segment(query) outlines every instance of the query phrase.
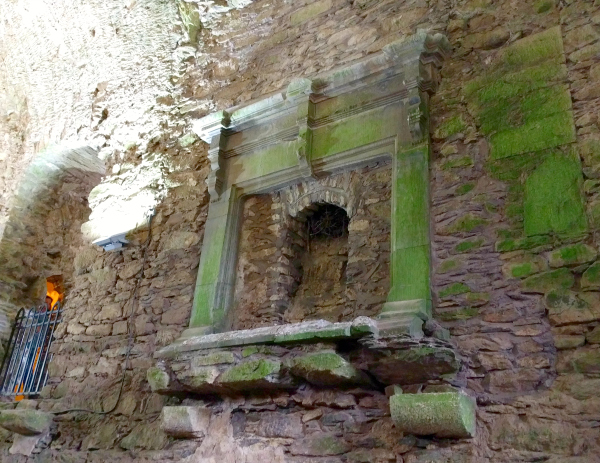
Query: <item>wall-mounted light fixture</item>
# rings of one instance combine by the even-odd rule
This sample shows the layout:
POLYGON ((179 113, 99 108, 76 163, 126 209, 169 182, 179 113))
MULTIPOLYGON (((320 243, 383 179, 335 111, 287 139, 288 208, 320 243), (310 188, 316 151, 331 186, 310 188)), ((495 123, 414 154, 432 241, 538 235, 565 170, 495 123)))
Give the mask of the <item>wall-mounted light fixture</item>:
POLYGON ((125 238, 126 232, 112 236, 108 238, 104 238, 93 241, 93 244, 100 246, 106 251, 113 251, 121 249, 126 245, 129 244, 128 240, 125 238))

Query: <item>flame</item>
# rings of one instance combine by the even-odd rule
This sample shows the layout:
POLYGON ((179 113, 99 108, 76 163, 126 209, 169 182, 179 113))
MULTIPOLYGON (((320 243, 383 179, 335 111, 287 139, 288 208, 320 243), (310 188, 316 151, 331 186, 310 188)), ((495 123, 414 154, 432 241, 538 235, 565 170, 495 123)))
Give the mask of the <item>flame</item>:
POLYGON ((47 292, 46 297, 50 297, 52 300, 51 306, 52 305, 53 307, 56 302, 61 301, 61 303, 63 299, 63 295, 59 293, 56 289, 55 285, 51 282, 47 280, 47 292))

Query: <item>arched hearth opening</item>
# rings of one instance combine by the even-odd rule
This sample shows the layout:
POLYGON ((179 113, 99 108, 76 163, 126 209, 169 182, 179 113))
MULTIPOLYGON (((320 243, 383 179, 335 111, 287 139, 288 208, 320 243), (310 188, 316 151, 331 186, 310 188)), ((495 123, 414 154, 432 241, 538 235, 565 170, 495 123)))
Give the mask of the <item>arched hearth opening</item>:
POLYGON ((346 290, 347 286, 346 273, 348 258, 348 230, 349 218, 347 212, 341 207, 327 203, 311 204, 305 211, 305 223, 298 228, 305 227, 304 238, 304 245, 300 250, 296 259, 299 263, 299 280, 291 296, 290 304, 284 314, 284 322, 292 323, 315 319, 325 319, 331 321, 340 321, 343 317, 346 304, 346 290))

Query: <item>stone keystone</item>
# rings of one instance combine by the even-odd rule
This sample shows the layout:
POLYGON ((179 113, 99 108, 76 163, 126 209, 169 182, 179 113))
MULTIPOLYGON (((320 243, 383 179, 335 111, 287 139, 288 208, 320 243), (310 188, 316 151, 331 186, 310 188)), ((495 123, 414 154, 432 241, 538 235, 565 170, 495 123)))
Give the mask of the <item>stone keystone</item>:
POLYGON ((53 418, 51 414, 45 413, 37 410, 29 409, 15 409, 11 410, 4 410, 0 412, 0 426, 12 432, 26 436, 32 436, 42 434, 48 430, 53 418))
POLYGON ((472 398, 461 392, 445 392, 441 393, 403 394, 397 394, 390 397, 390 404, 391 416, 397 429, 403 432, 418 435, 434 435, 441 438, 467 438, 475 436, 475 402, 472 398))

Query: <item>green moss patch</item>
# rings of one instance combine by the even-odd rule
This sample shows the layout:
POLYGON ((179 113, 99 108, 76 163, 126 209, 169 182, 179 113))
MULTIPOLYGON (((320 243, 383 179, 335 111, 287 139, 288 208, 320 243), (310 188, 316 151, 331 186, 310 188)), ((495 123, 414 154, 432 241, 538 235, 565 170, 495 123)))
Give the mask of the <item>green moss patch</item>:
POLYGON ((496 251, 501 252, 509 252, 517 250, 524 250, 531 249, 551 244, 554 240, 549 236, 534 236, 529 238, 509 239, 505 239, 497 241, 495 247, 496 251))
POLYGON ((463 195, 471 191, 475 188, 475 184, 473 183, 466 183, 457 187, 455 191, 457 195, 463 195))
POLYGON ((571 100, 568 87, 563 83, 566 77, 566 68, 560 28, 556 27, 518 41, 503 51, 485 74, 465 85, 464 92, 470 113, 475 117, 482 133, 489 136, 491 145, 490 158, 494 160, 546 149, 573 142, 575 138, 575 128, 571 107, 571 100))
POLYGON ((449 118, 442 122, 439 127, 435 130, 434 135, 435 138, 440 139, 446 138, 450 136, 464 131, 467 126, 462 115, 458 115, 449 118))
POLYGON ((358 370, 342 357, 334 352, 318 352, 293 359, 290 363, 290 370, 292 374, 303 378, 313 384, 321 386, 328 386, 354 384, 366 384, 369 382, 366 376, 362 372, 358 370))
POLYGON ((439 265, 436 272, 442 274, 458 268, 461 266, 461 262, 459 260, 455 259, 446 259, 439 265))
POLYGON ((452 159, 442 164, 441 168, 444 170, 454 169, 455 168, 470 167, 474 165, 473 159, 469 156, 463 156, 456 158, 452 159))
POLYGON ((522 287, 524 292, 542 293, 546 293, 553 290, 565 290, 571 288, 574 283, 574 277, 569 270, 565 268, 561 268, 553 271, 544 272, 527 278, 522 282, 522 287))
POLYGON ((471 288, 467 285, 463 283, 453 283, 453 284, 446 286, 439 291, 439 298, 445 298, 451 296, 458 295, 466 293, 471 292, 471 288))
POLYGON ((554 232, 560 234, 577 234, 587 230, 587 222, 581 190, 583 181, 580 163, 578 157, 573 153, 566 154, 558 152, 548 156, 542 164, 527 178, 525 186, 524 217, 524 229, 527 236, 544 234, 554 232))
POLYGON ((595 248, 582 243, 578 243, 576 244, 568 245, 554 251, 549 254, 549 263, 551 267, 560 267, 568 265, 577 265, 594 261, 598 254, 595 248))
POLYGON ((443 321, 451 321, 466 320, 474 317, 479 314, 479 309, 472 307, 467 307, 445 312, 437 312, 435 315, 436 318, 443 321))
POLYGON ((599 262, 595 262, 583 273, 580 284, 583 289, 600 289, 600 260, 599 262))
POLYGON ((454 250, 458 253, 463 253, 481 247, 484 241, 481 237, 476 239, 471 239, 462 241, 455 246, 454 250))
POLYGON ((269 360, 261 359, 243 363, 229 369, 219 376, 218 382, 222 384, 233 383, 250 383, 264 379, 271 375, 276 375, 279 371, 281 367, 280 363, 269 360))
POLYGON ((475 215, 471 213, 468 213, 458 218, 444 229, 442 232, 445 234, 450 234, 464 232, 471 232, 480 227, 487 224, 488 220, 482 217, 475 215))

